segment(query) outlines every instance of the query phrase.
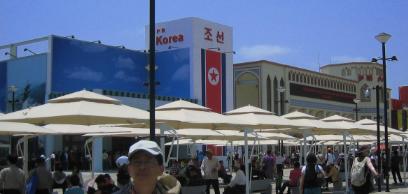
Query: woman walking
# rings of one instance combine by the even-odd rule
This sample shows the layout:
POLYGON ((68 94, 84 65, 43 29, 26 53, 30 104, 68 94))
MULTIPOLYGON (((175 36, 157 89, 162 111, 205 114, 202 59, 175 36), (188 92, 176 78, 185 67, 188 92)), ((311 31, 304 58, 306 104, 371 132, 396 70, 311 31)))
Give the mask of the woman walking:
POLYGON ((313 153, 309 153, 306 158, 307 163, 305 167, 304 165, 301 171, 300 185, 301 193, 304 194, 321 194, 321 187, 322 181, 325 175, 325 173, 322 167, 321 166, 316 164, 317 160, 316 155, 313 153))
POLYGON ((366 194, 370 193, 373 189, 373 186, 371 182, 371 173, 375 176, 377 177, 379 175, 368 157, 369 150, 368 146, 363 146, 361 147, 360 147, 353 162, 351 170, 351 180, 352 188, 355 194, 366 194))

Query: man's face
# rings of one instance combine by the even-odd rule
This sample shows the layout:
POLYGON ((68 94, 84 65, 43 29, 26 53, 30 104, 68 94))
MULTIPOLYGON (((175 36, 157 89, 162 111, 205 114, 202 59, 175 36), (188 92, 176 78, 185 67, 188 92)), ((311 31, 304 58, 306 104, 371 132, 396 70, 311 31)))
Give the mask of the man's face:
POLYGON ((128 168, 129 174, 133 179, 137 187, 138 186, 146 186, 156 184, 157 178, 159 176, 163 174, 164 168, 162 165, 159 165, 155 157, 152 155, 144 151, 138 151, 132 158, 129 162, 128 168))
POLYGON ((211 160, 213 155, 211 154, 213 153, 209 152, 207 154, 208 159, 210 159, 211 160))

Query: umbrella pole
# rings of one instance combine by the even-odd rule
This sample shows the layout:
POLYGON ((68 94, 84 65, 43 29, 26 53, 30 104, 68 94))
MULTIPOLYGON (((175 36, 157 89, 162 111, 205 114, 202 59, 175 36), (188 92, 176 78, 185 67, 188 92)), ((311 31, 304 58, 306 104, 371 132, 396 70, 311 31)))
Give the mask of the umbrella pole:
POLYGON ((404 176, 404 183, 406 186, 406 174, 407 174, 406 170, 407 166, 406 151, 406 145, 405 138, 406 137, 402 136, 403 148, 403 157, 402 155, 403 161, 403 166, 404 170, 403 168, 404 176))
POLYGON ((230 143, 231 145, 232 153, 233 154, 229 153, 230 157, 229 165, 229 169, 231 173, 231 175, 233 170, 232 167, 232 162, 234 159, 234 153, 233 155, 234 151, 233 142, 232 140, 230 143))
MULTIPOLYGON (((165 146, 164 133, 165 129, 163 125, 160 125, 160 145, 162 152, 163 159, 165 159, 165 146)), ((166 164, 167 166, 167 163, 166 164)))
POLYGON ((248 153, 249 149, 248 148, 248 135, 249 129, 245 129, 244 132, 245 152, 245 163, 244 161, 245 165, 245 172, 246 178, 245 183, 246 181, 246 188, 245 186, 246 192, 246 194, 249 194, 250 192, 250 186, 251 186, 249 182, 250 179, 249 174, 249 170, 248 153))
POLYGON ((25 173, 28 173, 28 158, 29 160, 28 153, 28 139, 30 139, 26 136, 23 137, 24 143, 24 155, 23 153, 24 159, 24 163, 23 168, 25 173))
POLYGON ((85 148, 85 153, 86 157, 88 155, 90 160, 92 161, 90 163, 91 177, 94 178, 94 174, 93 165, 92 159, 93 159, 91 150, 89 149, 88 145, 93 142, 93 137, 90 138, 85 141, 84 150, 85 148))
POLYGON ((179 161, 179 139, 176 134, 177 141, 176 150, 176 160, 179 161))
POLYGON ((345 175, 346 189, 346 193, 349 193, 349 189, 348 176, 348 155, 346 143, 346 135, 344 132, 343 136, 344 150, 344 157, 345 163, 344 161, 345 169, 345 175))

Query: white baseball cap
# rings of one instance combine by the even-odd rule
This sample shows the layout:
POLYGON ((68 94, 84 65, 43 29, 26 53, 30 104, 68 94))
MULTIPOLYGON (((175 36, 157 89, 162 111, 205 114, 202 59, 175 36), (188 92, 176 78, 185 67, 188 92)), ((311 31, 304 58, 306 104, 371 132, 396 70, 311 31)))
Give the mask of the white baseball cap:
POLYGON ((129 163, 128 158, 127 156, 121 156, 117 158, 115 164, 116 162, 117 167, 121 167, 121 166, 129 163))
POLYGON ((157 155, 161 154, 161 150, 159 146, 158 146, 156 142, 152 141, 145 140, 141 140, 131 146, 129 149, 128 156, 129 159, 131 159, 133 154, 134 154, 138 151, 145 151, 151 154, 156 156, 157 155))

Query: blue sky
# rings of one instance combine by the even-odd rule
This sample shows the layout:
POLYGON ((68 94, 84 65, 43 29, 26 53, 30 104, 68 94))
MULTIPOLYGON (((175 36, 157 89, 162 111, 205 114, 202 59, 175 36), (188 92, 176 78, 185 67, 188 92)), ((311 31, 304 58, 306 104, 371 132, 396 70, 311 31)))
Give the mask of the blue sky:
MULTIPOLYGON (((408 18, 408 0, 344 0, 340 1, 312 0, 307 1, 299 0, 233 0, 203 0, 199 1, 191 0, 156 0, 156 21, 161 22, 186 17, 197 17, 232 26, 234 35, 234 49, 237 53, 234 57, 234 62, 240 62, 265 59, 318 71, 319 65, 353 61, 368 61, 373 57, 381 56, 380 44, 374 39, 375 35, 381 32, 386 32, 393 35, 387 45, 387 55, 396 55, 400 61, 388 63, 388 84, 393 90, 393 98, 398 97, 397 90, 399 85, 408 85, 407 67, 408 35, 408 22, 403 18, 408 18)), ((51 34, 62 35, 75 35, 78 39, 87 40, 101 40, 104 44, 117 45, 124 45, 128 48, 137 49, 145 49, 145 40, 144 27, 148 22, 148 1, 122 0, 73 0, 69 1, 55 0, 22 0, 18 1, 0 0, 0 45, 26 40, 51 34)))

